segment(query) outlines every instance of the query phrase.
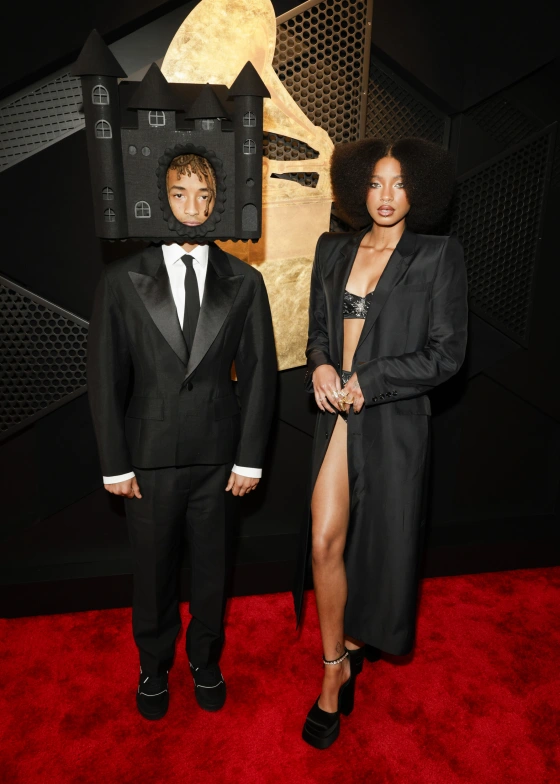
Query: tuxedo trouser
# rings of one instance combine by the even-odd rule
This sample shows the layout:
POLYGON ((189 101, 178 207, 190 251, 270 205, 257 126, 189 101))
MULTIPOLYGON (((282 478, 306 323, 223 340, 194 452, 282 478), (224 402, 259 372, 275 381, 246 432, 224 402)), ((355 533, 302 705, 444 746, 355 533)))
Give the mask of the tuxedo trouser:
POLYGON ((189 543, 191 566, 190 609, 192 617, 186 633, 186 648, 188 657, 193 666, 203 668, 218 662, 224 640, 223 620, 227 585, 231 562, 234 503, 231 492, 224 492, 233 464, 222 465, 198 465, 135 470, 142 498, 125 499, 127 519, 134 563, 133 619, 133 635, 139 651, 142 671, 150 675, 159 675, 169 670, 173 662, 175 643, 181 625, 179 609, 179 571, 181 566, 184 535, 189 543))

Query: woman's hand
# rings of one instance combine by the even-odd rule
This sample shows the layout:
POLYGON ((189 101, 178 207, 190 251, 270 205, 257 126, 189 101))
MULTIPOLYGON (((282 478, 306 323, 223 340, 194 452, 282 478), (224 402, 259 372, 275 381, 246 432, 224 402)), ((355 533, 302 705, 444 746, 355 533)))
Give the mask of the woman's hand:
POLYGON ((333 366, 328 364, 324 364, 317 367, 314 372, 312 378, 315 398, 317 405, 322 412, 327 411, 331 413, 336 413, 339 407, 337 398, 338 394, 341 389, 341 382, 338 374, 333 366))
POLYGON ((348 409, 351 403, 356 414, 360 412, 365 402, 365 400, 356 373, 354 373, 349 380, 342 391, 342 396, 346 393, 348 409))

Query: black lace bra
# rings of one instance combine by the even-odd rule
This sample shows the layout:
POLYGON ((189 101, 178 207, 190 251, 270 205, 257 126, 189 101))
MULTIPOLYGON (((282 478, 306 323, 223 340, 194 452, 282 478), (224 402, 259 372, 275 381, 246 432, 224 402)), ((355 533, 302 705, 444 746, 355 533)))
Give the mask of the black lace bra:
POLYGON ((364 298, 346 291, 345 289, 343 299, 343 319, 365 319, 371 303, 371 299, 374 291, 369 292, 364 298))

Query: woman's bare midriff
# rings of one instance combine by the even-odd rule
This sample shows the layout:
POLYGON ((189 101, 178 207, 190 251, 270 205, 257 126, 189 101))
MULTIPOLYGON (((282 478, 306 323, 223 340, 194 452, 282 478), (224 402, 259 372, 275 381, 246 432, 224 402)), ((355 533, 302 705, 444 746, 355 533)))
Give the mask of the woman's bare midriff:
MULTIPOLYGON (((377 252, 373 247, 360 246, 349 277, 346 288, 350 292, 360 297, 364 297, 375 289, 394 249, 390 248, 377 252)), ((360 339, 364 324, 364 319, 344 319, 343 369, 348 371, 352 369, 353 358, 360 339)))

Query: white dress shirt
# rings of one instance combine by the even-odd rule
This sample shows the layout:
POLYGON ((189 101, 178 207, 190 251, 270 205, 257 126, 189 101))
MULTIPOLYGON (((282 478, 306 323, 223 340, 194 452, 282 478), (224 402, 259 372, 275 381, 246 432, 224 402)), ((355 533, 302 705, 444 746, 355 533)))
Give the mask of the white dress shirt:
MULTIPOLYGON (((186 268, 181 259, 187 252, 178 244, 174 243, 169 245, 162 245, 163 255, 169 278, 173 297, 175 303, 180 324, 182 329, 183 325, 185 303, 185 282, 186 268)), ((208 245, 198 245, 187 254, 193 257, 193 268, 196 276, 200 300, 202 303, 208 264, 208 245)), ((262 468, 241 467, 234 465, 231 471, 242 476, 261 479, 262 475, 262 468)), ((134 471, 118 476, 103 477, 104 484, 111 484, 127 480, 135 476, 134 471)))

